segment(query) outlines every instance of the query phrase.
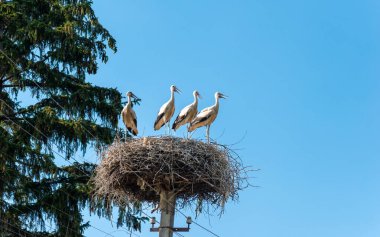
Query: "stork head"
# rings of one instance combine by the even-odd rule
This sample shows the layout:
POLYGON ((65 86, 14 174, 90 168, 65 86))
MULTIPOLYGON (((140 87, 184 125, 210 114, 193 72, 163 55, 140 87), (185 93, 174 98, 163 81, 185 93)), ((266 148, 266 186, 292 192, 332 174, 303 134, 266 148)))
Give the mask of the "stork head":
POLYGON ((195 97, 202 98, 200 94, 197 90, 194 90, 193 95, 195 97))
POLYGON ((176 92, 180 94, 181 92, 181 90, 174 85, 171 85, 170 89, 172 92, 176 92))
POLYGON ((216 92, 215 94, 215 98, 217 99, 222 98, 226 99, 228 96, 225 95, 220 92, 216 92))
POLYGON ((134 94, 132 93, 134 92, 129 91, 126 93, 127 97, 131 97, 137 100, 140 99, 134 94))

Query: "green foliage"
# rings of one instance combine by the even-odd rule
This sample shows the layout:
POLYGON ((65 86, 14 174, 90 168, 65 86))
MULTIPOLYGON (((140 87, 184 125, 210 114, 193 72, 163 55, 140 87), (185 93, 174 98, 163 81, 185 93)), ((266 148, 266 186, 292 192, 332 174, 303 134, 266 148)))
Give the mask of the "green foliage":
MULTIPOLYGON (((57 151, 70 161, 72 156, 79 151, 85 153, 89 146, 100 148, 110 144, 118 132, 117 127, 118 117, 122 107, 121 103, 122 95, 115 89, 95 86, 86 81, 86 76, 97 72, 99 62, 106 63, 108 59, 107 52, 111 51, 116 52, 116 41, 100 23, 93 11, 90 0, 0 0, 0 173, 0 236, 11 236, 18 233, 22 236, 83 236, 83 231, 90 226, 84 221, 81 212, 85 208, 90 206, 91 198, 91 190, 89 179, 95 168, 95 164, 73 162, 65 167, 57 164, 57 151), (21 103, 18 99, 20 93, 32 99, 21 103)), ((133 229, 140 229, 140 225, 144 218, 140 218, 139 205, 131 207, 120 207, 119 212, 118 226, 125 225, 133 229)), ((111 217, 112 208, 97 202, 94 212, 107 218, 111 217)))

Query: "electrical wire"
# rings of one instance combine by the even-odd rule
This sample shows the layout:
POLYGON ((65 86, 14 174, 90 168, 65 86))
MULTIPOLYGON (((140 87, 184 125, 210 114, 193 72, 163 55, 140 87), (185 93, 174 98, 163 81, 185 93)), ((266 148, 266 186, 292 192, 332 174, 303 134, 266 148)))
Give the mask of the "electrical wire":
MULTIPOLYGON (((219 237, 221 236, 217 234, 205 227, 194 221, 193 222, 193 223, 205 230, 211 234, 217 237, 219 237)), ((186 218, 188 217, 174 205, 168 201, 168 200, 164 198, 165 202, 170 205, 178 212, 186 218)), ((158 193, 159 193, 154 187, 147 182, 144 183, 153 190, 157 192, 158 193)), ((139 174, 135 173, 136 176, 142 180, 144 180, 139 174)))
MULTIPOLYGON (((184 237, 184 235, 180 234, 181 233, 175 232, 173 230, 173 233, 180 237, 184 237)), ((153 217, 147 214, 143 211, 141 211, 143 214, 149 218, 151 218, 153 217)), ((156 220, 156 223, 160 224, 160 222, 156 220)))
MULTIPOLYGON (((20 230, 23 231, 23 230, 14 225, 11 224, 4 221, 5 220, 0 219, 0 221, 7 225, 11 226, 19 230, 20 232, 20 230)), ((22 236, 21 233, 13 231, 9 229, 7 229, 6 232, 10 232, 14 234, 16 234, 21 237, 25 237, 26 235, 25 236, 25 232, 22 236)))
MULTIPOLYGON (((191 221, 195 224, 208 232, 213 235, 217 237, 221 237, 221 236, 217 234, 205 227, 194 221, 191 221)), ((185 217, 186 218, 188 217, 174 205, 170 203, 167 199, 164 199, 166 202, 168 204, 175 208, 175 210, 185 217)), ((157 190, 156 190, 147 182, 144 183, 148 186, 149 186, 149 187, 157 192, 157 190)), ((143 180, 145 180, 142 177, 137 174, 136 174, 137 176, 143 180)))
MULTIPOLYGON (((207 228, 194 221, 193 222, 193 223, 205 230, 211 234, 217 237, 221 237, 220 236, 207 228)), ((19 66, 4 52, 4 51, 0 49, 0 50, 3 54, 4 55, 17 67, 19 66)), ((53 97, 52 99, 60 108, 64 110, 63 106, 60 105, 53 97)), ((185 217, 187 217, 186 215, 177 208, 174 206, 173 206, 175 209, 177 211, 185 217)), ((87 132, 95 139, 97 139, 93 134, 88 131, 87 132)), ((39 84, 33 81, 35 80, 30 80, 34 82, 42 91, 42 88, 38 85, 39 84)), ((149 183, 146 183, 149 187, 156 191, 149 183)), ((137 176, 143 180, 145 180, 137 174, 135 175, 137 176)), ((21 69, 17 68, 19 71, 23 71, 21 69)), ((164 200, 167 201, 169 200, 164 200)))
MULTIPOLYGON (((220 237, 220 236, 207 228, 194 221, 193 222, 193 223, 205 230, 211 234, 215 236, 220 237)), ((3 114, 6 118, 17 125, 23 130, 31 136, 32 136, 37 139, 36 137, 35 137, 19 125, 4 114, 3 114)), ((186 218, 187 216, 177 208, 174 205, 175 210, 185 217, 186 218)), ((32 126, 39 132, 45 136, 47 139, 47 136, 36 128, 34 125, 30 125, 32 126)), ((157 192, 150 184, 146 182, 147 186, 148 186, 157 192)), ((0 100, 8 106, 10 106, 4 100, 0 99, 0 100)), ((85 172, 79 169, 76 169, 84 173, 87 177, 88 176, 85 172)), ((144 180, 142 177, 137 174, 135 175, 137 176, 143 180, 144 180)), ((55 153, 57 154, 63 158, 64 158, 62 155, 56 152, 55 153)), ((77 160, 72 157, 73 159, 79 163, 77 160)), ((172 204, 168 202, 168 200, 166 200, 171 206, 172 204)), ((52 151, 54 151, 53 148, 52 151)), ((29 121, 28 123, 30 124, 29 121)), ((68 160, 67 161, 70 163, 68 160)))
MULTIPOLYGON (((21 210, 13 206, 9 206, 15 210, 22 212, 21 210)), ((50 225, 47 224, 47 223, 43 223, 51 229, 55 229, 50 225)), ((74 231, 76 231, 71 228, 67 226, 63 225, 63 227, 65 227, 70 230, 74 231)), ((25 206, 28 210, 33 211, 32 209, 27 206, 25 206)), ((62 212, 63 213, 65 213, 58 209, 53 206, 52 206, 53 208, 58 210, 62 212)), ((0 177, 0 181, 1 179, 4 183, 6 181, 0 177)), ((0 200, 1 202, 6 203, 5 201, 1 200, 0 200)), ((66 214, 69 216, 71 215, 66 214)), ((111 234, 110 236, 112 236, 111 234)))
MULTIPOLYGON (((0 50, 0 51, 8 60, 14 64, 17 69, 21 72, 23 72, 23 71, 7 54, 1 49, 0 50)), ((63 110, 65 110, 63 106, 54 99, 51 93, 49 93, 51 97, 52 100, 63 110)), ((86 132, 87 132, 94 138, 98 141, 98 140, 89 130, 88 131, 84 125, 83 127, 86 132)), ((38 83, 33 80, 31 80, 40 90, 44 90, 43 89, 38 83)), ((72 119, 71 114, 68 114, 69 118, 72 119)))
MULTIPOLYGON (((7 116, 8 115, 3 114, 3 116, 4 116, 13 123, 20 127, 22 130, 28 134, 36 139, 38 139, 26 130, 20 125, 18 124, 7 116)), ((65 161, 69 162, 72 166, 79 171, 81 171, 85 176, 90 177, 89 175, 82 170, 77 168, 75 165, 68 160, 65 161)), ((55 153, 63 158, 65 158, 64 156, 57 152, 50 146, 49 150, 50 149, 55 153)), ((108 234, 108 233, 98 228, 91 225, 89 226, 100 231, 106 234, 108 234)), ((132 234, 138 236, 140 236, 136 234, 127 230, 128 231, 132 234)), ((73 196, 66 192, 64 192, 68 195, 72 197, 74 197, 73 196)), ((6 102, 1 99, 0 100, 2 101, 9 106, 6 102)), ((76 160, 76 159, 72 157, 73 159, 79 163, 81 163, 80 162, 76 160)), ((62 211, 58 209, 53 206, 52 207, 54 208, 62 212, 62 211)), ((38 132, 39 130, 32 125, 38 132)), ((111 220, 111 222, 115 223, 117 222, 115 222, 111 220)), ((70 215, 66 213, 69 217, 70 215)))

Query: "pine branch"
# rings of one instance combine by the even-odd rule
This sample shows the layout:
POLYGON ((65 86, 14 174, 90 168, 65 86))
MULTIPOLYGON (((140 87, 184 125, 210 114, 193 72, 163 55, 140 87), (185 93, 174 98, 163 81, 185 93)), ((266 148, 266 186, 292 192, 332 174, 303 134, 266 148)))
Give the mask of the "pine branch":
MULTIPOLYGON (((0 151, 0 171, 5 182, 0 183, 0 196, 9 198, 9 202, 23 210, 17 212, 11 208, 0 207, 0 215, 8 218, 11 223, 23 230, 24 236, 50 236, 54 234, 40 231, 46 217, 55 221, 55 236, 83 236, 83 230, 89 226, 82 218, 81 211, 89 205, 91 184, 87 181, 94 169, 94 165, 75 163, 60 168, 54 160, 58 155, 52 149, 56 149, 68 159, 80 149, 84 154, 91 145, 106 145, 112 142, 117 131, 118 118, 122 105, 120 92, 113 88, 99 87, 86 82, 87 75, 96 73, 101 62, 105 63, 108 59, 107 50, 117 51, 115 39, 111 35, 101 24, 92 9, 90 0, 73 1, 69 0, 39 0, 37 4, 30 0, 0 1, 0 47, 6 54, 0 54, 0 151), (28 101, 28 105, 16 100, 19 92, 27 93, 34 100, 28 101), (27 230, 22 229, 24 223, 28 223, 27 230), (57 211, 62 210, 70 215, 57 211), (71 230, 66 229, 68 224, 71 230)), ((132 228, 136 228, 130 223, 140 223, 127 208, 121 215, 129 215, 129 220, 119 219, 132 228)), ((110 207, 100 203, 96 209, 101 213, 107 213, 110 207)))

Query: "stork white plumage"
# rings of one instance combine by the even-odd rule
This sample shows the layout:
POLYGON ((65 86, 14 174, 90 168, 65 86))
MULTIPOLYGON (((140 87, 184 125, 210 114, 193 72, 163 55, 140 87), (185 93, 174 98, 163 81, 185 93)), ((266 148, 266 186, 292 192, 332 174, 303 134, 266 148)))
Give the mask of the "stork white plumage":
POLYGON ((198 108, 197 110, 198 104, 198 98, 202 98, 201 97, 198 91, 196 89, 193 93, 194 98, 194 102, 182 109, 178 116, 176 118, 172 126, 172 129, 176 130, 175 131, 181 126, 185 124, 189 123, 194 119, 198 112, 198 108))
POLYGON ((122 119, 128 131, 132 133, 132 134, 136 136, 138 134, 137 123, 137 118, 135 113, 133 109, 132 108, 132 104, 131 97, 133 97, 135 99, 139 99, 138 97, 131 92, 130 91, 126 93, 128 100, 128 101, 126 105, 123 109, 121 113, 122 119))
POLYGON ((191 132, 200 127, 205 126, 206 126, 206 136, 209 144, 210 140, 209 139, 209 130, 211 125, 217 117, 219 109, 219 98, 226 98, 227 96, 219 92, 215 92, 215 104, 202 110, 199 114, 197 114, 195 118, 191 121, 188 131, 191 132))
POLYGON ((175 110, 174 97, 174 92, 180 93, 181 91, 174 85, 173 84, 170 88, 171 94, 169 101, 162 105, 158 113, 156 120, 154 124, 154 130, 159 130, 163 125, 167 124, 168 126, 169 131, 170 131, 170 127, 169 126, 171 117, 173 116, 175 110))

